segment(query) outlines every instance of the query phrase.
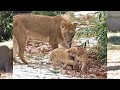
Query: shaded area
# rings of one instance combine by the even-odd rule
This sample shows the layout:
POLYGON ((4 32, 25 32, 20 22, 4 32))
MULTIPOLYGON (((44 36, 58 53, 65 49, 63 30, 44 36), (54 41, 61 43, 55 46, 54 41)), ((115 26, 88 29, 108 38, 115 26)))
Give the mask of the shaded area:
POLYGON ((120 61, 116 62, 107 62, 107 64, 110 63, 120 63, 120 61))
POLYGON ((22 14, 32 13, 32 11, 15 11, 14 10, 13 15, 22 14))
POLYGON ((108 72, 109 71, 116 70, 120 70, 120 65, 118 66, 109 66, 106 68, 108 72))
POLYGON ((13 15, 13 12, 11 11, 0 11, 0 42, 5 40, 6 41, 12 38, 12 33, 13 25, 12 27, 13 23, 12 24, 13 21, 13 17, 12 19, 13 15))
POLYGON ((120 36, 112 36, 108 38, 108 43, 111 43, 116 45, 120 45, 120 36))

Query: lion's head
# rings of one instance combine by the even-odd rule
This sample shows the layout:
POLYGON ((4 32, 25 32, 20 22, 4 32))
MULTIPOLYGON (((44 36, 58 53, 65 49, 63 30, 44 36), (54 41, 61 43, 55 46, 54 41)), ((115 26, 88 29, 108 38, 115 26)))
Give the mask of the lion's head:
POLYGON ((67 50, 70 55, 70 56, 77 57, 75 56, 80 56, 85 53, 85 49, 82 47, 71 47, 71 48, 67 50))
POLYGON ((61 27, 61 33, 63 38, 66 45, 66 46, 71 47, 73 36, 74 38, 75 32, 75 31, 77 23, 71 23, 66 21, 62 21, 61 24, 60 29, 61 27))

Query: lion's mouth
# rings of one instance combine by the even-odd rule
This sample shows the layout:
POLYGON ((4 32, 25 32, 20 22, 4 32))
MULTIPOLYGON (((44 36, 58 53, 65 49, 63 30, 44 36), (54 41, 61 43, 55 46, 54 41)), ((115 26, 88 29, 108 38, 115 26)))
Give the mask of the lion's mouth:
POLYGON ((70 41, 66 41, 65 44, 68 48, 72 48, 71 47, 72 42, 70 41))

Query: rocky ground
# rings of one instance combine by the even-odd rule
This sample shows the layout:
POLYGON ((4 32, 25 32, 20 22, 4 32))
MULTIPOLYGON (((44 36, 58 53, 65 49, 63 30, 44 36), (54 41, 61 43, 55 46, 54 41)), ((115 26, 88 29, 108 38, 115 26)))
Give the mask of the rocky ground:
POLYGON ((107 78, 110 79, 120 79, 120 50, 108 50, 107 53, 107 78))

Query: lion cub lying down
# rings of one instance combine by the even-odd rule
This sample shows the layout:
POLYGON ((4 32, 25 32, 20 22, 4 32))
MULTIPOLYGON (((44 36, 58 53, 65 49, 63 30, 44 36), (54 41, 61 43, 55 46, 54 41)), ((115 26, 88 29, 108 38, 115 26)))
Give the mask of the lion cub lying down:
POLYGON ((50 57, 51 61, 52 59, 53 65, 54 67, 58 67, 62 65, 63 64, 64 64, 63 68, 67 67, 65 66, 72 65, 74 68, 80 65, 78 64, 80 60, 82 63, 81 71, 84 72, 85 70, 87 60, 87 56, 86 49, 82 47, 71 47, 70 49, 60 48, 54 49, 51 54, 50 57))
POLYGON ((85 70, 88 58, 87 52, 85 48, 81 47, 71 47, 68 51, 69 55, 72 56, 75 60, 75 65, 79 64, 78 63, 78 62, 82 62, 81 71, 82 72, 86 71, 85 70))

